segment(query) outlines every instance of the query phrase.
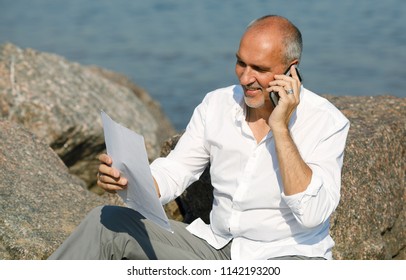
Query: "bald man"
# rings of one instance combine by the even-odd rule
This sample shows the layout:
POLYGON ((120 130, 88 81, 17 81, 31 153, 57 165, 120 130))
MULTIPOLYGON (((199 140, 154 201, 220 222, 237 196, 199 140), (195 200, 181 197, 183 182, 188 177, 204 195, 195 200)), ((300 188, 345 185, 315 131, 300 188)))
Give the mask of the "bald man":
MULTIPOLYGON (((339 204, 343 155, 350 122, 328 101, 303 87, 297 68, 300 62, 302 50, 302 38, 299 29, 284 17, 267 15, 252 22, 244 32, 237 50, 235 72, 241 84, 219 89, 209 92, 196 108, 184 134, 173 151, 165 158, 158 158, 150 165, 157 194, 163 205, 179 196, 192 182, 196 181, 209 164, 214 197, 209 225, 198 219, 189 225, 171 220, 173 234, 154 224, 132 209, 115 206, 98 207, 91 212, 68 239, 57 250, 49 259, 290 259, 331 259, 334 242, 329 233, 329 218, 339 204)), ((98 185, 109 192, 125 189, 128 181, 112 165, 112 158, 103 153, 100 158, 98 185)))

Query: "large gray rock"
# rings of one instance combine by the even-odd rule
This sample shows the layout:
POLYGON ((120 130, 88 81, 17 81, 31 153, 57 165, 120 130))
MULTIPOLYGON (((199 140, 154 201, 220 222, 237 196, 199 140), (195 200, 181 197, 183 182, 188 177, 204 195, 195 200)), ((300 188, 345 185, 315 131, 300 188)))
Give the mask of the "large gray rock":
MULTIPOLYGON (((113 83, 127 88, 133 92, 137 97, 141 101, 146 105, 148 110, 153 116, 155 121, 159 122, 159 130, 155 131, 156 136, 159 144, 161 144, 167 140, 168 136, 175 134, 175 130, 172 124, 166 116, 161 108, 160 104, 155 100, 143 89, 137 85, 132 82, 128 77, 122 74, 118 73, 93 65, 92 66, 85 67, 98 75, 107 79, 113 83)), ((154 153, 154 158, 156 155, 154 153)))
MULTIPOLYGON (((405 169, 406 99, 389 96, 367 97, 342 97, 326 96, 352 121, 346 147, 342 177, 342 187, 340 204, 331 219, 331 233, 336 243, 333 253, 335 259, 406 259, 406 208, 405 169)), ((176 201, 184 222, 190 222, 200 216, 204 221, 209 222, 209 214, 213 197, 209 174, 207 169, 198 181, 192 184, 176 201)), ((163 146, 162 156, 166 156, 176 144, 180 135, 176 135, 163 146)))
POLYGON ((341 202, 336 212, 331 219, 331 231, 336 243, 334 250, 334 257, 338 259, 406 259, 406 209, 405 205, 406 197, 405 181, 406 123, 406 98, 398 98, 390 96, 379 96, 375 97, 328 97, 352 122, 347 142, 343 169, 342 182, 341 202))
POLYGON ((96 156, 105 150, 103 133, 100 116, 100 109, 104 111, 117 121, 144 136, 148 153, 151 160, 155 158, 159 153, 162 140, 172 135, 174 131, 166 117, 160 112, 159 107, 147 94, 120 75, 113 75, 108 71, 93 67, 85 67, 53 54, 43 53, 30 49, 21 49, 11 44, 0 45, 0 119, 6 119, 22 125, 49 144, 69 168, 71 172, 85 181, 88 186, 94 185, 98 162, 96 156))
POLYGON ((108 203, 107 199, 85 189, 83 181, 70 174, 68 169, 53 150, 42 140, 20 126, 7 121, 0 121, 0 259, 45 259, 54 251, 73 230, 93 207, 108 203))

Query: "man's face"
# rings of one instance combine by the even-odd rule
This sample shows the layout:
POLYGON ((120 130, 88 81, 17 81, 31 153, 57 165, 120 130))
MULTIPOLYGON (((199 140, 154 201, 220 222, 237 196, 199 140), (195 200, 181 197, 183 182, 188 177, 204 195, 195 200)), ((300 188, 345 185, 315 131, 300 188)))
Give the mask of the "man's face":
POLYGON ((235 72, 244 91, 244 97, 246 105, 252 108, 259 108, 263 106, 268 99, 269 102, 269 94, 266 90, 268 83, 274 80, 274 74, 283 74, 285 66, 282 62, 282 53, 280 41, 277 36, 255 31, 248 30, 243 36, 240 43, 239 49, 236 54, 237 61, 236 62, 235 72))

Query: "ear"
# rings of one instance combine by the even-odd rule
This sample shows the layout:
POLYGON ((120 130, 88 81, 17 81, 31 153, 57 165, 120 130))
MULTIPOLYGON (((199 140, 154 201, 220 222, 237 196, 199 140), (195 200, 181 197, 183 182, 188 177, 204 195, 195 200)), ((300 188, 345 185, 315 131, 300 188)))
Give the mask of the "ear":
POLYGON ((296 65, 296 68, 298 66, 300 61, 297 59, 293 60, 290 64, 291 65, 296 65))

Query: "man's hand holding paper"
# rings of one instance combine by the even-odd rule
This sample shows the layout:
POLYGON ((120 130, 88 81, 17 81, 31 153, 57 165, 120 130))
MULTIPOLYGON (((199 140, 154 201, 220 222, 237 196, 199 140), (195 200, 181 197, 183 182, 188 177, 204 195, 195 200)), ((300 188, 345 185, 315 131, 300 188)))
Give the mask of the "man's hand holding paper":
POLYGON ((127 188, 128 180, 121 175, 120 171, 112 166, 112 158, 106 154, 101 154, 99 157, 100 162, 99 169, 97 185, 106 191, 115 193, 116 192, 127 188))
POLYGON ((101 162, 99 167, 98 184, 100 187, 110 192, 117 192, 126 204, 129 207, 137 211, 146 218, 154 222, 169 231, 171 231, 169 221, 159 200, 159 189, 152 176, 145 147, 144 138, 140 135, 113 121, 106 113, 102 112, 101 114, 107 151, 108 155, 103 154, 98 157, 101 162))

